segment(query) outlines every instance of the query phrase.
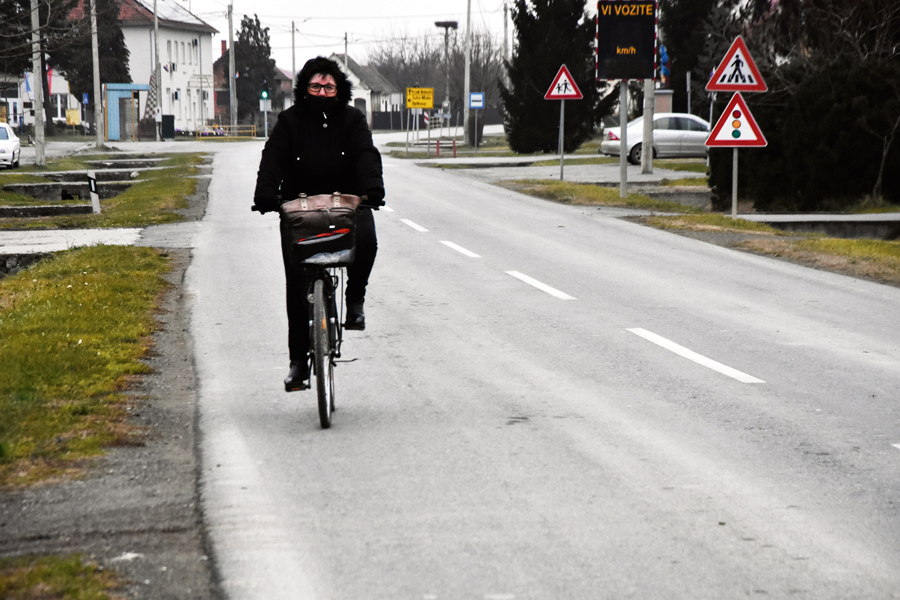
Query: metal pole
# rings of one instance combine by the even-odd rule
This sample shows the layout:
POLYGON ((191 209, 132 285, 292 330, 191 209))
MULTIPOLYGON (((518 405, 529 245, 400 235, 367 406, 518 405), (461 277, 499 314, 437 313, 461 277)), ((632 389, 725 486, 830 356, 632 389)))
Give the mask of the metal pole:
POLYGON ((156 100, 156 104, 154 118, 155 137, 157 142, 161 141, 160 131, 161 125, 156 122, 156 113, 161 114, 162 108, 161 83, 161 68, 159 52, 159 28, 158 23, 157 0, 154 0, 153 8, 154 12, 154 89, 156 100))
MULTIPOLYGON (((41 67, 40 28, 38 6, 38 0, 31 0, 32 52, 32 88, 34 95, 33 103, 35 116, 34 130, 35 136, 35 165, 41 167, 46 166, 45 151, 43 97, 43 86, 39 79, 41 75, 41 67)), ((94 15, 92 1, 92 17, 94 15)), ((96 31, 95 27, 92 27, 92 32, 96 31)))
POLYGON ((644 100, 643 130, 642 147, 643 151, 642 154, 641 165, 643 174, 651 174, 653 171, 653 121, 655 106, 655 83, 653 79, 645 79, 644 100))
POLYGON ((465 58, 464 65, 464 96, 463 100, 464 110, 464 140, 472 145, 474 143, 470 139, 469 128, 470 110, 469 105, 470 83, 470 73, 471 35, 471 0, 467 1, 467 20, 464 47, 465 58))
POLYGON ((627 80, 620 80, 620 180, 620 197, 625 198, 628 192, 627 179, 627 129, 628 99, 627 80))
POLYGON ((200 127, 202 131, 205 126, 204 96, 202 58, 202 37, 198 36, 197 40, 198 44, 198 52, 200 76, 200 127))
POLYGON ((101 93, 101 86, 99 56, 97 16, 96 7, 96 0, 91 0, 90 4, 91 10, 91 17, 92 56, 93 64, 93 84, 95 99, 95 144, 98 148, 103 146, 104 135, 101 127, 103 100, 101 93))
POLYGON ((733 151, 732 187, 732 216, 733 218, 737 216, 738 192, 738 148, 734 146, 733 151))
POLYGON ((230 75, 229 88, 229 100, 231 128, 231 135, 235 135, 237 127, 237 104, 235 84, 235 59, 232 18, 233 12, 233 5, 229 3, 228 10, 229 61, 229 71, 230 75))
POLYGON ((345 31, 344 40, 344 59, 343 63, 345 75, 349 74, 348 63, 348 35, 345 31))
POLYGON ((559 134, 558 147, 560 155, 560 181, 563 181, 564 161, 564 122, 565 104, 565 100, 561 100, 560 109, 560 115, 559 134))

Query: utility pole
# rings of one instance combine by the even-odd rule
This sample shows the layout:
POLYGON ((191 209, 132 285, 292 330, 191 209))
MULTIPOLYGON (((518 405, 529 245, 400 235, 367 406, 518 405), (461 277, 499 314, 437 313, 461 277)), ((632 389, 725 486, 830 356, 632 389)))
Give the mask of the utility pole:
POLYGON ((469 105, 470 83, 471 26, 471 0, 467 1, 467 19, 464 46, 465 59, 464 76, 464 95, 463 99, 464 113, 464 139, 466 143, 474 146, 477 136, 477 131, 474 139, 470 139, 469 127, 470 113, 469 105))
POLYGON ((292 74, 291 79, 293 88, 293 81, 297 74, 296 67, 295 39, 295 24, 292 20, 292 29, 291 33, 292 41, 292 74))
MULTIPOLYGON (((154 0, 153 8, 154 12, 154 80, 156 103, 155 112, 161 115, 162 109, 161 82, 161 63, 159 53, 159 31, 157 5, 157 0, 154 0)), ((160 123, 156 121, 156 115, 154 115, 154 123, 157 142, 161 141, 161 127, 160 123)))
POLYGON ((449 108, 450 104, 450 74, 449 51, 449 29, 457 30, 458 26, 458 21, 441 21, 439 22, 434 22, 436 27, 445 29, 445 53, 446 83, 446 87, 444 104, 442 112, 446 112, 449 108))
MULTIPOLYGON (((504 14, 504 27, 503 50, 503 60, 505 61, 509 60, 508 43, 508 9, 507 2, 504 0, 503 8, 504 14)), ((503 80, 507 88, 509 85, 509 80, 507 68, 503 68, 503 80)))
POLYGON ((231 125, 231 135, 235 135, 237 127, 237 104, 235 84, 236 83, 234 46, 232 17, 233 13, 233 4, 230 3, 228 7, 228 24, 229 46, 229 71, 230 75, 229 90, 230 119, 231 125))
POLYGON ((102 129, 102 104, 99 57, 98 34, 96 0, 90 0, 91 14, 90 13, 91 25, 92 53, 93 69, 94 106, 95 128, 95 144, 97 148, 102 147, 104 137, 102 129))
POLYGON ((34 95, 33 105, 35 116, 34 130, 35 134, 35 165, 41 167, 46 166, 45 151, 43 96, 43 85, 38 82, 41 72, 41 59, 40 28, 38 6, 38 0, 31 0, 32 52, 32 88, 34 95))
POLYGON ((348 62, 348 35, 345 31, 344 40, 344 59, 343 63, 345 75, 349 75, 348 62))

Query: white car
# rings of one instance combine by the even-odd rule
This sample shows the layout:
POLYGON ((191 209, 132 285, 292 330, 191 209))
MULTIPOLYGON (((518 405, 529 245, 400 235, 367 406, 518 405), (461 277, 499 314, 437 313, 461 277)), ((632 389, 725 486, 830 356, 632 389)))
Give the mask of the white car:
POLYGON ((11 168, 15 168, 19 166, 21 149, 19 139, 15 134, 13 129, 6 123, 0 123, 0 165, 6 165, 11 168))
MULTIPOLYGON (((686 157, 705 157, 707 150, 705 143, 710 131, 709 122, 690 114, 682 113, 654 113, 653 150, 653 158, 686 157)), ((633 164, 640 164, 643 148, 643 117, 639 117, 627 124, 627 160, 633 164)), ((621 146, 620 127, 606 129, 598 153, 619 156, 621 146)))

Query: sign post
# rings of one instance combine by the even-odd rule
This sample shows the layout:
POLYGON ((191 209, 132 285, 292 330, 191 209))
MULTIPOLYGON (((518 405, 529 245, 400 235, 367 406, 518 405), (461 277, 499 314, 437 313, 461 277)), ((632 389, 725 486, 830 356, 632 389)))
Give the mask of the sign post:
POLYGON ((477 111, 484 108, 485 100, 485 95, 481 92, 471 92, 469 95, 469 109, 474 111, 474 124, 473 143, 475 151, 477 153, 478 143, 478 138, 477 111))
POLYGON ((565 99, 578 100, 583 99, 583 95, 564 63, 560 68, 552 83, 544 96, 544 100, 560 100, 560 120, 559 129, 558 150, 560 154, 560 181, 563 181, 564 171, 564 129, 565 99))
POLYGON ((433 109, 434 88, 406 88, 407 127, 407 136, 406 151, 408 154, 409 139, 410 113, 410 109, 433 109))
POLYGON ((656 34, 657 0, 621 0, 613 2, 597 0, 595 77, 597 81, 620 80, 620 197, 627 196, 627 80, 651 80, 655 79, 656 55, 656 34))
POLYGON ((740 93, 741 91, 760 92, 767 92, 767 87, 742 38, 738 36, 711 77, 705 89, 712 92, 733 91, 734 95, 708 137, 705 146, 710 147, 733 147, 732 184, 732 217, 737 217, 738 193, 738 149, 742 147, 765 147, 767 142, 740 93))

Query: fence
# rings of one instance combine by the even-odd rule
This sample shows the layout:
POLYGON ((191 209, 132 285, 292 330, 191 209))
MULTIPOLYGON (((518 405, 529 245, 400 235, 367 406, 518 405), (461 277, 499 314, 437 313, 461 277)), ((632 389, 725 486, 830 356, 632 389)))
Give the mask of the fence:
POLYGON ((245 139, 256 139, 256 125, 240 125, 233 127, 229 125, 212 125, 210 126, 205 126, 197 130, 196 137, 199 140, 245 139))

